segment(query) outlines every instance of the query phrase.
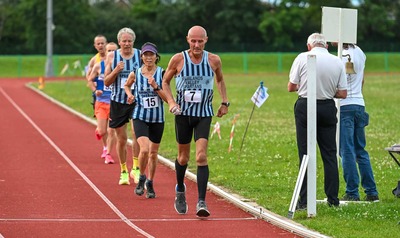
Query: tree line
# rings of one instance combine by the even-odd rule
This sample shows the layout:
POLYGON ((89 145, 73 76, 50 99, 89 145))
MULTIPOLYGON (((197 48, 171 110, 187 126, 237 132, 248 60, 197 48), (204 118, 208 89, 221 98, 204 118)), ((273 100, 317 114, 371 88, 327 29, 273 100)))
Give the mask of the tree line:
MULTIPOLYGON (((99 34, 106 36, 109 41, 117 41, 116 36, 119 29, 126 26, 132 28, 137 36, 135 47, 140 48, 141 44, 150 41, 158 45, 160 52, 170 53, 186 49, 185 37, 189 28, 194 25, 201 25, 206 28, 209 38, 207 49, 218 52, 291 52, 304 51, 307 37, 312 33, 321 31, 322 6, 358 9, 357 36, 358 44, 366 51, 399 51, 400 29, 400 0, 277 0, 273 1, 259 0, 134 0, 125 1, 105 0, 92 1, 86 0, 53 0, 53 50, 54 54, 71 54, 94 53, 93 38, 99 34)), ((0 0, 0 54, 46 54, 46 0, 0 0)))

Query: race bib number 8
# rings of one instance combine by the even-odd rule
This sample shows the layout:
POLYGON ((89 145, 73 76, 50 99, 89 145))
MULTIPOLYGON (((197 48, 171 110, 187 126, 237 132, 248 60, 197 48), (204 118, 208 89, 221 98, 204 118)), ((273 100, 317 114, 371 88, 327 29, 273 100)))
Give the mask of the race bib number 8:
POLYGON ((201 91, 185 91, 184 94, 184 100, 187 102, 197 103, 201 102, 201 91))
POLYGON ((155 108, 159 106, 158 99, 157 101, 157 96, 153 97, 147 97, 143 98, 143 102, 144 108, 155 108))

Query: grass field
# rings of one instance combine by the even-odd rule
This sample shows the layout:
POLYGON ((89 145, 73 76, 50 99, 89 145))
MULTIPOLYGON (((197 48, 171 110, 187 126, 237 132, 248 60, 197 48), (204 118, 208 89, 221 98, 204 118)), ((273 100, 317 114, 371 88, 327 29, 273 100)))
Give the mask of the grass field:
MULTIPOLYGON (((234 74, 271 73, 284 73, 288 71, 297 53, 221 53, 220 55, 223 62, 224 72, 234 74)), ((0 77, 40 77, 45 75, 46 56, 42 55, 36 55, 24 56, 20 55, 6 56, 0 55, 0 64, 2 69, 0 72, 0 77)), ((54 76, 81 76, 85 66, 92 55, 55 55, 52 57, 54 76), (62 75, 61 73, 67 64, 68 68, 62 75)), ((391 73, 400 72, 400 53, 367 53, 368 59, 366 65, 366 73, 372 73, 382 72, 391 73)), ((159 65, 165 68, 172 54, 161 54, 161 61, 159 65)), ((337 54, 337 52, 331 52, 337 54)))
MULTIPOLYGON (((279 215, 286 216, 288 211, 298 172, 298 163, 293 108, 297 95, 287 92, 287 66, 282 66, 284 73, 278 73, 274 70, 257 72, 258 66, 249 59, 267 64, 269 59, 260 56, 248 57, 248 68, 252 68, 251 73, 245 74, 239 72, 239 57, 233 57, 231 62, 228 54, 224 60, 224 70, 228 94, 231 104, 228 115, 222 118, 213 118, 213 125, 218 121, 221 125, 221 141, 215 136, 210 139, 209 146, 210 182, 230 190, 254 201, 260 205, 279 215), (243 137, 253 106, 250 100, 260 81, 264 82, 270 96, 261 108, 255 107, 244 142, 243 137), (228 154, 229 138, 234 116, 238 114, 233 142, 233 150, 228 154)), ((367 148, 370 154, 380 197, 380 203, 367 203, 351 204, 337 208, 331 208, 324 204, 317 204, 317 217, 307 218, 306 212, 296 212, 294 221, 332 237, 392 237, 398 234, 400 217, 400 199, 393 196, 391 192, 400 178, 400 169, 394 162, 384 148, 400 142, 399 117, 400 87, 399 74, 394 72, 386 73, 384 67, 372 67, 366 76, 364 94, 371 124, 366 128, 367 138, 367 148)), ((55 82, 47 82, 44 92, 91 117, 90 92, 84 80, 66 80, 55 82)), ((167 113, 165 130, 159 154, 174 161, 177 151, 174 134, 173 117, 167 113)), ((318 156, 317 163, 317 199, 324 199, 322 161, 318 156)), ((339 197, 344 194, 345 186, 340 168, 340 188, 339 197)), ((220 104, 220 97, 216 95, 214 101, 214 109, 220 104)), ((193 152, 189 168, 194 171, 193 152)), ((163 57, 163 63, 167 62, 170 57, 163 57)))

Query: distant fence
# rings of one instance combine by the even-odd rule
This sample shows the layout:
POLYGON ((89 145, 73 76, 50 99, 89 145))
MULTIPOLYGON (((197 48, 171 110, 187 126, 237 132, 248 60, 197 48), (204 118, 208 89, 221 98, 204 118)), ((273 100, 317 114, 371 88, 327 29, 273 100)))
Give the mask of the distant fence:
MULTIPOLYGON (((222 60, 224 73, 241 74, 283 73, 288 73, 291 65, 298 53, 248 53, 245 52, 241 53, 219 53, 222 60)), ((45 75, 45 71, 46 55, 4 55, 0 57, 0 77, 40 77, 45 75)), ((54 76, 82 76, 84 73, 84 69, 92 55, 53 55, 53 68, 54 76)), ((393 53, 383 52, 381 53, 366 53, 367 57, 366 70, 367 73, 385 73, 400 72, 400 53, 393 53)), ((161 54, 161 60, 159 64, 161 67, 166 68, 169 60, 173 54, 161 54)))

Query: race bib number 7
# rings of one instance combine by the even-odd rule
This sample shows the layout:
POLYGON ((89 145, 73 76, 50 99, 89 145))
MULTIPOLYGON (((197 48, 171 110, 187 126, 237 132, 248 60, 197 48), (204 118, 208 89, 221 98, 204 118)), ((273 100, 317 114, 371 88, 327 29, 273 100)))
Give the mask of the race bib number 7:
POLYGON ((200 90, 198 91, 185 91, 184 94, 184 100, 187 102, 197 103, 201 102, 201 92, 200 90))

